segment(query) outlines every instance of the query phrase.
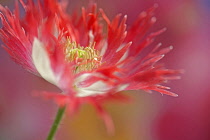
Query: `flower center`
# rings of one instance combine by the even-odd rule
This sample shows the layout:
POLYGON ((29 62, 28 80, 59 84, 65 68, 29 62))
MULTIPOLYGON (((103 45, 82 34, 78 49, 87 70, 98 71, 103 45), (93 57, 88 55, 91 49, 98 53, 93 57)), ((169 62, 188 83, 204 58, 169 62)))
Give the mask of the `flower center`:
POLYGON ((68 62, 72 62, 76 64, 75 65, 74 73, 78 73, 84 71, 90 71, 94 69, 99 67, 101 64, 101 57, 98 50, 94 49, 95 43, 89 43, 89 45, 85 47, 81 46, 75 42, 71 42, 70 39, 67 39, 66 46, 65 55, 66 53, 66 58, 65 58, 68 62))

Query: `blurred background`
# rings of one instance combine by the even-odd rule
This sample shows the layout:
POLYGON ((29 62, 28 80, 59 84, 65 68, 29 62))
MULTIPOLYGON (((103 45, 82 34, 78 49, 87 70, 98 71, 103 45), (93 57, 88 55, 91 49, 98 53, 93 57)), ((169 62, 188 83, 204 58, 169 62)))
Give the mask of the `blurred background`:
MULTIPOLYGON (((167 26, 167 31, 156 39, 157 43, 162 42, 164 48, 170 45, 174 45, 174 50, 167 55, 162 62, 166 63, 167 68, 180 69, 185 69, 185 73, 180 80, 170 82, 168 85, 172 87, 172 91, 180 95, 176 98, 156 93, 150 94, 140 91, 124 92, 133 99, 129 104, 117 103, 107 103, 106 107, 113 119, 116 129, 115 135, 111 136, 107 134, 103 121, 100 120, 93 108, 89 105, 83 106, 80 112, 73 116, 66 115, 57 134, 57 140, 153 140, 210 140, 210 88, 209 84, 210 78, 210 61, 210 43, 209 39, 210 29, 210 0, 113 0, 95 0, 98 4, 107 14, 109 18, 113 18, 117 13, 128 14, 128 19, 127 23, 129 27, 141 11, 151 7, 154 3, 158 3, 159 7, 156 11, 157 22, 150 32, 167 26)), ((3 48, 0 48, 0 140, 44 140, 48 133, 58 107, 53 102, 43 100, 37 97, 33 97, 31 93, 35 90, 56 91, 58 89, 41 79, 27 72, 13 62, 3 48)), ((87 5, 88 0, 70 0, 70 11, 87 5)), ((9 6, 12 10, 14 6, 14 0, 0 0, 0 4, 9 6)))

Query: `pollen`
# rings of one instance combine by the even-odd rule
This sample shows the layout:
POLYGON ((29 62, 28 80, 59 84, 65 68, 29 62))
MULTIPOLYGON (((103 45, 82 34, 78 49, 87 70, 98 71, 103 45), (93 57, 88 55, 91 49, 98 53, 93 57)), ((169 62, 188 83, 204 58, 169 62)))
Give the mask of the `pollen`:
POLYGON ((71 42, 70 39, 67 39, 66 44, 65 57, 66 61, 71 62, 72 62, 76 65, 74 65, 75 69, 74 68, 74 73, 78 73, 84 71, 90 71, 97 68, 101 65, 101 56, 99 55, 99 51, 94 48, 95 47, 95 43, 91 43, 91 41, 88 46, 85 47, 81 46, 75 42, 71 42))

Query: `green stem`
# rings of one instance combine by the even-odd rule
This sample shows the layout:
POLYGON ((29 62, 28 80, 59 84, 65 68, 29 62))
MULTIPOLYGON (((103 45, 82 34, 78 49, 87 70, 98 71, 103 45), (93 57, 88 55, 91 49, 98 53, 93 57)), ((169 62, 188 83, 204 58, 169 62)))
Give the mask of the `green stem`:
POLYGON ((60 123, 63 115, 65 111, 65 108, 67 107, 60 107, 58 111, 55 119, 49 133, 47 139, 45 140, 53 140, 54 137, 60 123))

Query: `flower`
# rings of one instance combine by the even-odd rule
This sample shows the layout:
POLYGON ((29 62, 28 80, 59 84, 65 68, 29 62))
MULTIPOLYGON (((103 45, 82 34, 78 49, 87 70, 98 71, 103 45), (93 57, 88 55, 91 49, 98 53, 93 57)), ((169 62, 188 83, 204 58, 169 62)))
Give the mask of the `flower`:
POLYGON ((177 96, 177 94, 168 91, 169 87, 163 86, 161 84, 173 79, 179 79, 176 75, 180 71, 167 69, 161 64, 156 63, 167 53, 173 48, 171 47, 160 49, 161 43, 159 44, 145 56, 142 56, 142 50, 148 46, 153 42, 155 37, 165 31, 165 28, 153 33, 146 35, 148 30, 157 20, 154 16, 154 12, 156 5, 146 11, 141 13, 134 23, 130 28, 126 29, 126 22, 127 16, 122 17, 119 13, 113 20, 109 20, 105 13, 102 9, 98 10, 96 4, 92 4, 88 9, 82 8, 81 15, 76 14, 71 16, 66 12, 67 4, 65 1, 58 2, 57 0, 38 0, 37 4, 30 0, 25 3, 21 0, 20 1, 25 11, 25 16, 20 17, 18 3, 16 3, 16 7, 13 14, 7 7, 0 6, 0 16, 2 23, 2 27, 0 30, 0 37, 5 45, 4 47, 15 62, 19 64, 25 69, 34 74, 43 78, 61 89, 63 93, 58 93, 42 92, 41 94, 48 98, 54 99, 60 105, 67 105, 71 111, 75 111, 83 103, 92 103, 101 116, 105 121, 109 128, 113 127, 110 119, 103 109, 102 105, 107 99, 122 100, 126 98, 118 92, 125 90, 143 90, 149 92, 154 91, 173 96, 177 96))

